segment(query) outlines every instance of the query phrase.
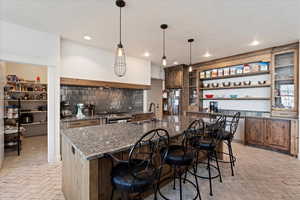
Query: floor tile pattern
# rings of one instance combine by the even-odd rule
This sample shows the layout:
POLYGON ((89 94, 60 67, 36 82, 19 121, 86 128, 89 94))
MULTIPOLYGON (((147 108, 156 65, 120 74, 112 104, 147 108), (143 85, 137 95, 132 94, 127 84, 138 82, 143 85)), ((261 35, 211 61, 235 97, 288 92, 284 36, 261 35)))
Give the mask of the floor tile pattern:
MULTIPOLYGON (((246 146, 239 144, 234 144, 234 149, 238 159, 235 170, 236 176, 232 177, 230 171, 229 165, 222 163, 223 184, 217 179, 213 180, 214 197, 209 197, 209 186, 208 181, 199 179, 202 199, 219 200, 300 200, 300 161, 287 155, 246 146)), ((24 140, 22 157, 18 157, 13 154, 7 156, 4 163, 4 167, 0 172, 0 200, 65 200, 61 191, 61 163, 52 164, 48 164, 46 160, 47 145, 46 137, 35 137, 24 140)), ((171 186, 166 186, 161 191, 173 200, 179 199, 175 191, 171 190, 171 186)), ((184 199, 188 200, 194 191, 186 184, 185 194, 184 199)))

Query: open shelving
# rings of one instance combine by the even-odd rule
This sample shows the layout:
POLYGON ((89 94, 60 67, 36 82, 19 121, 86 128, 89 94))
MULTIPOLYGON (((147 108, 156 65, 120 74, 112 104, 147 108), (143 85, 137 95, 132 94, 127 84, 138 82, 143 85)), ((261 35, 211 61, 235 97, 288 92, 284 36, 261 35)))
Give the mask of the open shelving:
POLYGON ((239 98, 200 98, 200 100, 271 100, 271 98, 265 97, 243 97, 239 98))
POLYGON ((265 84, 263 85, 251 85, 235 86, 222 87, 208 88, 199 88, 199 90, 216 90, 231 89, 236 89, 251 88, 260 88, 267 87, 271 87, 271 84, 265 84))
POLYGON ((269 69, 268 71, 264 71, 254 72, 244 73, 232 75, 222 76, 207 78, 202 78, 200 79, 201 81, 210 80, 222 79, 233 78, 241 77, 254 76, 267 74, 271 74, 270 73, 269 69))

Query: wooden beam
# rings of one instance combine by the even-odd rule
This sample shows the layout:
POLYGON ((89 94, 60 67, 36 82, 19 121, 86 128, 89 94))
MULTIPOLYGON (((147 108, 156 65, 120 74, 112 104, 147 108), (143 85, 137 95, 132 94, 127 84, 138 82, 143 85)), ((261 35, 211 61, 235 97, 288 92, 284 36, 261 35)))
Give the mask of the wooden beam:
POLYGON ((74 86, 82 86, 101 87, 116 88, 135 89, 150 89, 151 87, 151 85, 134 84, 124 83, 115 82, 99 81, 93 80, 81 79, 71 78, 61 77, 60 79, 60 83, 61 85, 74 86))

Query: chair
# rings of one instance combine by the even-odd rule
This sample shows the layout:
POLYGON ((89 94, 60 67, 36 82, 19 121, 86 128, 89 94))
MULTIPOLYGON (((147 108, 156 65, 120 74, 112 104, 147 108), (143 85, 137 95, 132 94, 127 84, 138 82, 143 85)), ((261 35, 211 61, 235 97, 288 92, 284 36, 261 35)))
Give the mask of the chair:
POLYGON ((155 129, 148 132, 141 137, 130 150, 129 157, 127 161, 117 159, 117 158, 110 154, 106 154, 106 157, 110 158, 113 164, 111 175, 111 180, 113 188, 111 196, 111 200, 113 199, 115 190, 120 191, 122 195, 122 199, 129 199, 129 196, 135 195, 135 198, 138 197, 137 199, 142 199, 141 194, 147 190, 152 187, 154 191, 154 199, 156 199, 157 189, 157 182, 160 176, 162 163, 162 159, 164 159, 167 152, 165 152, 165 155, 160 156, 161 148, 168 148, 169 144, 169 135, 167 131, 163 129, 155 129))
POLYGON ((230 163, 232 176, 234 176, 234 168, 236 160, 236 157, 233 155, 232 144, 231 144, 237 129, 239 122, 240 116, 240 112, 237 112, 233 117, 229 125, 229 131, 227 127, 226 128, 221 138, 222 141, 227 145, 228 149, 228 153, 224 152, 217 152, 229 156, 229 161, 222 160, 218 160, 219 162, 226 163, 230 163))
POLYGON ((219 163, 217 157, 217 153, 216 148, 220 142, 224 131, 225 131, 226 121, 226 117, 222 116, 213 124, 212 124, 204 131, 199 135, 195 136, 190 139, 190 144, 196 151, 196 163, 195 161, 196 169, 196 173, 198 172, 198 164, 204 162, 199 162, 198 157, 199 159, 199 153, 204 150, 207 154, 207 163, 203 163, 207 165, 206 169, 208 170, 208 176, 209 177, 196 174, 196 176, 200 178, 207 179, 209 180, 210 189, 210 193, 211 197, 213 195, 212 188, 212 179, 219 177, 220 182, 222 182, 222 176, 220 170, 219 163), (218 172, 218 174, 214 176, 212 176, 211 172, 211 168, 215 168, 218 172), (216 162, 217 166, 212 165, 211 162, 214 158, 216 162))
MULTIPOLYGON (((167 152, 165 159, 165 163, 171 167, 173 171, 173 177, 168 177, 160 181, 160 183, 170 179, 173 179, 173 190, 176 190, 176 179, 179 179, 179 184, 180 200, 184 199, 183 198, 182 189, 182 184, 185 184, 187 182, 193 186, 196 190, 196 194, 193 199, 194 200, 198 198, 201 200, 201 196, 198 181, 196 175, 196 169, 193 163, 195 159, 195 154, 190 147, 189 142, 192 135, 198 132, 203 131, 204 125, 198 120, 196 120, 191 123, 186 131, 182 135, 183 139, 181 145, 170 145, 168 149, 163 149, 162 151, 163 155, 166 150, 167 152), (185 177, 182 177, 182 175, 187 173, 189 167, 193 167, 193 174, 195 179, 195 183, 185 177)), ((166 200, 170 200, 160 191, 160 184, 158 186, 158 191, 161 197, 166 200)))

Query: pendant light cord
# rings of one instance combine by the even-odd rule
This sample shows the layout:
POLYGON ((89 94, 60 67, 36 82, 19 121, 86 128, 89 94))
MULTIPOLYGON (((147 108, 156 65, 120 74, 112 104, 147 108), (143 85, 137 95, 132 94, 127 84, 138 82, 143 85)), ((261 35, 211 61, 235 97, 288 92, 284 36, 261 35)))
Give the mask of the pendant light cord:
POLYGON ((122 23, 121 14, 122 14, 121 9, 122 9, 120 6, 120 17, 119 15, 120 19, 120 25, 119 29, 120 33, 120 44, 122 44, 121 41, 122 38, 121 37, 122 32, 121 34, 122 23))
POLYGON ((165 58, 165 30, 163 30, 163 55, 165 58))
POLYGON ((190 66, 192 63, 192 43, 190 41, 190 66))

